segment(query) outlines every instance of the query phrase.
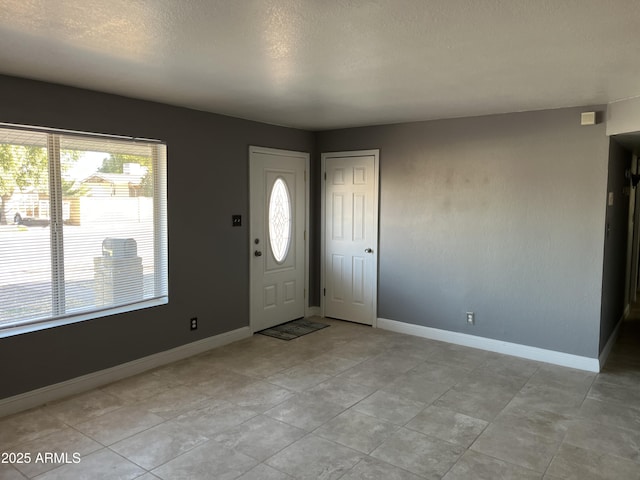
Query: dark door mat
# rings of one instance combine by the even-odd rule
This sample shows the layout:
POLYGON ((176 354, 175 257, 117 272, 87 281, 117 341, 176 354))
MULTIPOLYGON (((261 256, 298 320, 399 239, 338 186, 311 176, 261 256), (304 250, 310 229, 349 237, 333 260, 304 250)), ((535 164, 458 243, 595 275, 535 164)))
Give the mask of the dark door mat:
POLYGON ((299 319, 290 322, 257 332, 257 333, 268 336, 284 340, 290 340, 330 326, 330 325, 303 319, 299 319))

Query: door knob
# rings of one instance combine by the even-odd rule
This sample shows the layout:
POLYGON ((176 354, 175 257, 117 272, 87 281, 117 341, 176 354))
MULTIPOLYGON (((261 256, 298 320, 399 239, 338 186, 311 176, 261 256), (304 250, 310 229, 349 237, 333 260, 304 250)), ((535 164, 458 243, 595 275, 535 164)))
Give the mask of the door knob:
POLYGON ((373 249, 369 248, 366 248, 365 251, 365 253, 373 253, 373 249))
POLYGON ((255 250, 254 255, 254 256, 258 257, 262 256, 262 252, 258 250, 255 250))

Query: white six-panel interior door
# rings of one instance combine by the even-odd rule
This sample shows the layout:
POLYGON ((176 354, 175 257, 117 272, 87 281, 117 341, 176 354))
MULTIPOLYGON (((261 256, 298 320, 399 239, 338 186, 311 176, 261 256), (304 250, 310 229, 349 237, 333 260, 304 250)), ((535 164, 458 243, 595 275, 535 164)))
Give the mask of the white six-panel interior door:
POLYGON ((378 218, 378 186, 379 150, 362 151, 329 153, 322 154, 323 187, 322 192, 322 214, 322 307, 324 316, 371 325, 375 325, 377 298, 378 218))
POLYGON ((250 322, 252 331, 259 331, 306 315, 306 290, 308 283, 306 245, 308 190, 305 186, 310 154, 251 146, 249 152, 250 174, 250 282, 250 322))

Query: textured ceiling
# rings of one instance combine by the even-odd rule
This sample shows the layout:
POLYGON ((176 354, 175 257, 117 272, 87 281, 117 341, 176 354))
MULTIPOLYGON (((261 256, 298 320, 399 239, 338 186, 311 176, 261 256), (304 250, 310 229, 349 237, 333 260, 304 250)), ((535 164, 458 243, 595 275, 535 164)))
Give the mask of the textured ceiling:
POLYGON ((640 95, 640 0, 631 0, 271 0, 0 0, 0 73, 48 81, 158 101, 255 120, 312 130, 604 103, 640 95))

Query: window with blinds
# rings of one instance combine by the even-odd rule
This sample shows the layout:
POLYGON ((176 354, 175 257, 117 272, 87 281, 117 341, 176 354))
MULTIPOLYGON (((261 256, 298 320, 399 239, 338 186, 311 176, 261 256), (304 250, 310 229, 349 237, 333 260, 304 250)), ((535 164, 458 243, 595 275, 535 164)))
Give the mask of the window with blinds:
POLYGON ((160 142, 21 128, 0 127, 0 334, 10 334, 92 318, 168 302, 166 194, 166 146, 160 142))

